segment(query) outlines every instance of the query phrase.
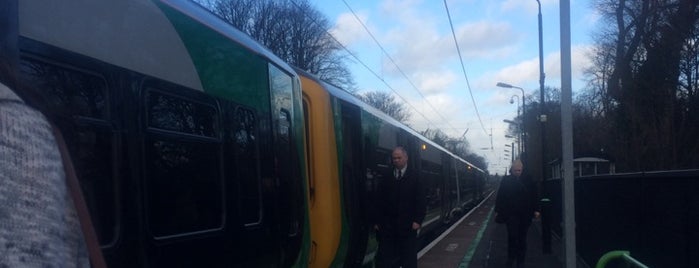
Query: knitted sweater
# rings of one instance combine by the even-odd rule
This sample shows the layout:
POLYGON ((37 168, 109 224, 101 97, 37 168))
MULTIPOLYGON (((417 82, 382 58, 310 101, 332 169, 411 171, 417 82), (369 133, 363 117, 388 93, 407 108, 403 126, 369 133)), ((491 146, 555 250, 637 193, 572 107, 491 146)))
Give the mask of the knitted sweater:
POLYGON ((41 113, 25 105, 20 98, 4 85, 0 83, 0 267, 89 267, 88 254, 72 199, 67 189, 61 156, 49 124, 41 113))

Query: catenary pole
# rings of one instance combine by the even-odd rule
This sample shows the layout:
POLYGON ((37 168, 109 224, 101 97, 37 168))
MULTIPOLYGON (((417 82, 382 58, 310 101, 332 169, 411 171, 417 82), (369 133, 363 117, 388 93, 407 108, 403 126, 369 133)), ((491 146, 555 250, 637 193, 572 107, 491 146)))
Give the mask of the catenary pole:
POLYGON ((546 179, 546 175, 545 140, 545 125, 546 121, 545 102, 545 74, 544 70, 543 47, 543 26, 541 8, 541 4, 539 0, 537 0, 538 6, 538 24, 539 58, 539 74, 540 98, 539 105, 540 113, 539 118, 541 135, 540 133, 541 153, 541 179, 542 181, 546 179))
POLYGON ((563 178, 562 189, 563 194, 564 234, 564 248, 565 264, 567 268, 576 268, 575 206, 574 185, 573 162, 572 108, 571 63, 570 12, 570 0, 560 0, 560 14, 561 80, 561 114, 562 148, 563 178))

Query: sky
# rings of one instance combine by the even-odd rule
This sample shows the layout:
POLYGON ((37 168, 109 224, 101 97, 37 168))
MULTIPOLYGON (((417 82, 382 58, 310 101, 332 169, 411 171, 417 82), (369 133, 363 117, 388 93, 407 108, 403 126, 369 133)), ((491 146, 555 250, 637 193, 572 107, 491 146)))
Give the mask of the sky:
MULTIPOLYGON (((454 138, 464 137, 469 143, 471 151, 485 158, 491 173, 503 174, 511 160, 505 144, 511 144, 513 140, 505 137, 509 124, 502 121, 515 118, 522 98, 520 89, 496 87, 498 81, 522 88, 527 96, 532 95, 533 100, 539 101, 539 70, 538 5, 536 0, 445 0, 425 0, 309 0, 332 24, 330 32, 351 54, 348 66, 354 76, 358 92, 385 91, 394 95, 396 100, 405 104, 412 113, 408 124, 418 131, 437 128, 454 138), (447 6, 454 31, 450 25, 447 6)), ((598 17, 588 0, 570 0, 571 11, 570 24, 571 32, 572 86, 573 94, 585 87, 583 72, 590 62, 587 56, 592 46, 592 33, 597 27, 598 17)), ((545 86, 560 88, 560 8, 558 0, 541 0, 545 86)))

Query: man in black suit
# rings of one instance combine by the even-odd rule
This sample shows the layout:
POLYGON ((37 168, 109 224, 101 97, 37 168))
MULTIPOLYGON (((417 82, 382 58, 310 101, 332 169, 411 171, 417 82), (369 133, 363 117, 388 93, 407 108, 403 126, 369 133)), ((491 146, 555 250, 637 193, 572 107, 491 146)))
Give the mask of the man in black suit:
POLYGON ((392 153, 392 162, 394 166, 391 174, 385 174, 380 183, 378 191, 378 202, 379 220, 375 228, 378 234, 379 244, 376 267, 381 268, 391 268, 395 267, 412 268, 417 267, 417 231, 421 226, 426 211, 424 189, 417 174, 407 167, 408 155, 404 147, 396 147, 392 153))
POLYGON ((511 166, 510 175, 503 177, 499 188, 495 207, 496 217, 504 219, 507 228, 508 238, 508 259, 506 263, 507 267, 511 267, 516 264, 519 267, 524 267, 524 261, 526 250, 526 240, 528 228, 531 224, 532 217, 539 218, 538 199, 538 191, 535 183, 528 175, 522 175, 523 169, 523 163, 519 160, 515 160, 511 166))

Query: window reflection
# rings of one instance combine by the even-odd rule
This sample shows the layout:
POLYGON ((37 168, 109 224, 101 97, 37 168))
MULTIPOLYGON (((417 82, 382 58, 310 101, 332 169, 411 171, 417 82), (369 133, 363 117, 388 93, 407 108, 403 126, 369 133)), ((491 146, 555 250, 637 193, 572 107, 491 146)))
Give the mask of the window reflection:
POLYGON ((68 114, 75 116, 82 116, 101 119, 107 119, 107 88, 106 83, 102 77, 83 71, 48 63, 28 57, 23 57, 21 63, 21 71, 25 78, 23 82, 26 82, 32 88, 41 90, 42 95, 52 107, 52 110, 56 110, 61 113, 68 114))
POLYGON ((23 84, 39 93, 47 106, 42 108, 60 118, 69 118, 70 120, 58 122, 70 152, 88 209, 100 243, 104 245, 112 243, 116 238, 118 212, 116 206, 117 186, 114 175, 119 164, 113 157, 115 153, 116 130, 109 117, 108 94, 107 83, 103 77, 95 73, 61 64, 54 63, 28 55, 23 55, 20 62, 20 75, 23 84))
POLYGON ((154 91, 149 91, 148 98, 149 107, 148 114, 149 127, 209 137, 215 137, 216 117, 215 108, 211 106, 188 101, 154 91))
POLYGON ((222 227, 223 219, 223 184, 220 174, 220 140, 192 136, 216 137, 217 122, 218 114, 215 106, 198 102, 181 97, 165 94, 155 90, 148 90, 146 97, 147 103, 148 129, 146 143, 146 187, 149 228, 154 236, 161 237, 214 229, 222 227))
POLYGON ((431 162, 423 160, 421 164, 422 177, 424 184, 426 188, 426 195, 427 214, 433 216, 438 215, 441 203, 442 198, 441 177, 441 165, 431 162))
POLYGON ((260 222, 262 215, 261 196, 259 169, 259 160, 257 140, 257 130, 256 126, 257 122, 255 115, 251 110, 243 108, 237 108, 230 119, 232 120, 233 130, 234 157, 236 165, 236 172, 240 188, 240 193, 239 198, 241 205, 241 215, 244 224, 249 226, 260 222))
POLYGON ((215 153, 217 145, 213 143, 208 143, 172 141, 150 138, 148 142, 147 152, 147 188, 149 220, 151 232, 157 237, 211 229, 220 227, 222 220, 222 184, 217 173, 217 158, 215 153))

